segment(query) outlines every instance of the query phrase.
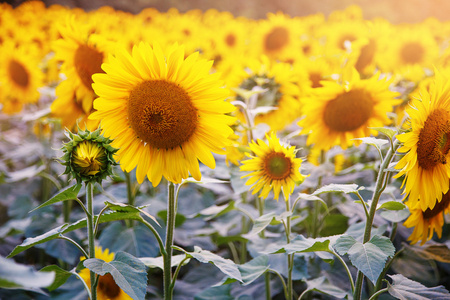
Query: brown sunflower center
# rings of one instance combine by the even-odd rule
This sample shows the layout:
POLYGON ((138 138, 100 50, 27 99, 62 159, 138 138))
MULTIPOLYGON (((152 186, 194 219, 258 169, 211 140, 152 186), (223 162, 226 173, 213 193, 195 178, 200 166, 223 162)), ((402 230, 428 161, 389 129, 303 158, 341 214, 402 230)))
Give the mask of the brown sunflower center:
POLYGON ((419 139, 417 147, 418 165, 424 169, 430 169, 439 164, 447 164, 447 156, 450 149, 450 113, 443 109, 437 109, 430 113, 430 114, 426 120, 424 125, 419 134, 419 139))
POLYGON ((313 72, 309 73, 309 78, 312 83, 312 88, 322 87, 322 84, 320 82, 322 79, 322 77, 320 73, 316 72, 313 72))
POLYGON ((400 56, 404 63, 410 64, 421 63, 425 54, 425 50, 423 46, 420 43, 416 42, 407 42, 401 47, 400 52, 400 56))
POLYGON ((426 219, 430 219, 438 215, 444 211, 450 204, 450 192, 445 193, 447 194, 443 194, 441 201, 436 203, 433 209, 427 208, 428 209, 423 212, 423 218, 426 219))
POLYGON ((376 43, 374 39, 370 39, 368 44, 364 45, 361 49, 360 55, 359 56, 355 65, 355 67, 359 72, 363 71, 365 67, 366 67, 372 62, 376 52, 376 47, 377 49, 376 43))
POLYGON ((269 51, 274 51, 282 49, 289 41, 289 33, 287 29, 284 27, 278 26, 273 28, 271 32, 270 32, 266 35, 265 44, 265 49, 269 51))
POLYGON ((357 129, 368 121, 372 114, 374 104, 372 99, 368 93, 362 90, 352 90, 339 95, 328 103, 325 108, 323 117, 325 123, 330 129, 341 132, 351 131, 357 129))
POLYGON ((75 52, 74 59, 74 63, 76 71, 82 82, 85 87, 92 90, 91 84, 93 84, 92 75, 96 73, 103 73, 103 70, 101 69, 101 65, 103 62, 103 53, 102 53, 95 49, 86 45, 80 45, 75 52))
POLYGON ((21 87, 25 88, 28 86, 29 82, 29 75, 27 71, 23 65, 19 62, 15 60, 11 60, 8 66, 8 70, 10 77, 15 83, 21 87))
POLYGON ((290 176, 292 163, 290 159, 286 157, 283 153, 271 152, 265 157, 264 162, 264 170, 266 175, 272 180, 282 180, 287 178, 290 176))
POLYGON ((100 290, 102 294, 106 295, 108 299, 113 299, 119 295, 121 290, 120 288, 115 282, 111 274, 107 273, 106 275, 100 276, 98 284, 98 290, 100 290))
POLYGON ((128 103, 128 117, 131 127, 136 133, 139 138, 150 145, 155 148, 167 149, 181 146, 185 142, 189 139, 194 132, 198 122, 197 110, 192 103, 191 99, 184 89, 174 83, 163 80, 147 80, 137 85, 130 93, 128 103))
POLYGON ((236 37, 235 35, 230 33, 231 34, 229 34, 225 37, 225 41, 228 46, 233 47, 235 45, 236 41, 236 37))

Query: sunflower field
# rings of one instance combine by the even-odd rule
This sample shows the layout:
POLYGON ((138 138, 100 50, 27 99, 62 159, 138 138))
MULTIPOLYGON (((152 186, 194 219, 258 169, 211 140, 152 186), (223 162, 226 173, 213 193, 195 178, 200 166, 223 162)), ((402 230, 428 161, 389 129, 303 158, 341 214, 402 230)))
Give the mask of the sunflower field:
POLYGON ((163 12, 150 7, 134 14, 107 7, 89 11, 30 0, 16 7, 0 2, 0 299, 167 299, 225 300, 276 299, 450 299, 450 23, 432 18, 416 23, 394 24, 383 18, 365 19, 358 5, 324 14, 295 17, 278 11, 256 20, 213 9, 181 11, 173 8, 163 12))

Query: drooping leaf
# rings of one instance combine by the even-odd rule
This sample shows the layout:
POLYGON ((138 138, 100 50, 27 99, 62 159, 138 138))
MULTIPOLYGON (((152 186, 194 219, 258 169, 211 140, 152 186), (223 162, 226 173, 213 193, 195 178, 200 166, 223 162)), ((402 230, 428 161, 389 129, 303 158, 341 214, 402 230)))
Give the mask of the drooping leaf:
MULTIPOLYGON (((268 256, 263 255, 257 257, 246 263, 238 266, 240 272, 242 277, 243 286, 249 285, 262 275, 269 269, 268 261, 268 256)), ((237 279, 228 277, 224 279, 224 281, 218 284, 227 284, 238 281, 237 279)))
POLYGON ((235 209, 235 201, 231 201, 226 204, 217 206, 218 205, 213 205, 204 209, 197 213, 194 217, 201 217, 205 220, 207 221, 221 216, 235 209))
POLYGON ((231 286, 229 285, 224 285, 220 286, 214 286, 207 289, 203 291, 196 295, 195 294, 194 300, 232 300, 236 299, 231 295, 231 286))
POLYGON ((392 210, 396 210, 396 211, 405 209, 406 207, 406 205, 401 202, 397 201, 388 201, 383 203, 377 207, 377 210, 381 209, 392 210))
POLYGON ((357 192, 364 189, 364 187, 359 187, 359 189, 357 184, 330 184, 325 186, 324 186, 315 191, 312 195, 318 195, 324 193, 338 192, 342 192, 347 194, 352 193, 359 193, 357 192))
POLYGON ((441 244, 436 242, 432 243, 429 240, 425 245, 421 246, 415 245, 406 245, 407 249, 411 251, 420 257, 426 260, 433 260, 438 261, 444 263, 450 263, 450 251, 449 247, 445 244, 441 244))
POLYGON ((275 213, 273 212, 266 214, 259 217, 254 220, 254 223, 252 229, 248 234, 249 235, 254 235, 259 233, 272 223, 275 218, 275 213))
POLYGON ((323 276, 311 280, 307 280, 306 282, 307 286, 307 291, 317 291, 334 297, 337 299, 344 299, 347 294, 347 292, 332 284, 329 281, 325 276, 323 276))
POLYGON ((61 190, 55 195, 50 199, 45 202, 32 210, 29 212, 32 212, 43 207, 56 203, 68 200, 72 200, 76 199, 80 190, 82 186, 82 184, 74 184, 76 185, 69 186, 61 190))
POLYGON ((54 280, 53 283, 49 286, 46 288, 50 291, 52 291, 56 289, 65 283, 70 276, 74 275, 73 272, 67 271, 63 269, 56 265, 50 265, 41 269, 39 272, 54 272, 56 275, 54 280))
POLYGON ((12 172, 8 172, 7 175, 6 182, 8 183, 12 183, 31 178, 35 177, 38 174, 44 170, 45 170, 46 166, 44 165, 39 166, 35 165, 32 165, 32 166, 25 168, 24 169, 12 172))
POLYGON ((93 258, 84 260, 83 264, 89 269, 99 275, 111 274, 116 284, 128 295, 135 300, 144 299, 146 293, 147 277, 146 266, 137 258, 125 252, 117 252, 115 255, 114 260, 110 262, 106 262, 100 259, 93 258))
POLYGON ((137 207, 127 204, 123 203, 114 203, 107 201, 105 201, 105 205, 110 209, 114 211, 125 213, 141 213, 153 220, 158 226, 160 226, 155 217, 154 217, 142 209, 146 207, 147 206, 143 206, 137 207))
POLYGON ((318 196, 303 193, 299 193, 297 197, 301 199, 301 201, 305 200, 306 201, 319 201, 325 209, 327 213, 328 211, 328 207, 325 201, 319 197, 316 197, 318 196))
POLYGON ((392 284, 388 284, 388 292, 393 296, 399 299, 406 300, 423 300, 428 299, 439 300, 450 299, 450 295, 449 291, 444 288, 444 286, 440 286, 428 288, 420 283, 409 279, 400 274, 393 275, 387 275, 393 280, 392 284))
POLYGON ((353 140, 360 140, 364 143, 375 147, 380 151, 381 151, 381 147, 387 143, 388 143, 388 141, 384 139, 380 139, 372 137, 364 137, 362 138, 356 138, 353 140))
POLYGON ((190 183, 202 184, 219 183, 229 183, 229 181, 221 180, 213 178, 205 177, 207 176, 202 176, 201 180, 199 181, 198 181, 191 177, 184 179, 181 184, 190 183))
POLYGON ((226 259, 207 250, 203 250, 195 245, 193 252, 189 252, 179 247, 175 246, 173 248, 177 250, 181 251, 185 253, 190 257, 194 258, 199 261, 203 263, 210 263, 214 265, 231 278, 238 280, 239 282, 243 282, 241 274, 237 266, 234 262, 229 259, 226 259))
MULTIPOLYGON (((164 268, 164 263, 162 255, 157 257, 143 257, 139 258, 147 267, 154 268, 160 268, 162 271, 164 268)), ((174 267, 178 266, 186 257, 186 255, 173 255, 171 261, 171 266, 174 267)), ((188 259, 182 264, 184 265, 188 263, 189 263, 190 259, 188 259)))
POLYGON ((41 273, 37 271, 32 267, 16 263, 15 261, 0 256, 0 288, 39 288, 46 287, 51 285, 55 278, 55 272, 41 273))

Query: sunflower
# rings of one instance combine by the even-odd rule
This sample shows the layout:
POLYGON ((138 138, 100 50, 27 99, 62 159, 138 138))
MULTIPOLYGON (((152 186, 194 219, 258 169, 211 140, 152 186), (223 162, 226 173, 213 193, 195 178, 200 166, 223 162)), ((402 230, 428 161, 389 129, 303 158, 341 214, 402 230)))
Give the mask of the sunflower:
POLYGON ((411 214, 408 219, 404 223, 404 225, 409 228, 414 227, 413 233, 411 235, 408 239, 414 244, 421 240, 421 245, 432 238, 435 231, 439 239, 441 238, 442 232, 442 228, 444 224, 444 214, 450 214, 450 193, 448 192, 442 195, 442 200, 433 207, 432 209, 428 208, 424 211, 420 208, 416 208, 410 209, 411 214))
POLYGON ((0 87, 2 95, 1 101, 4 105, 2 111, 6 113, 15 113, 21 110, 24 103, 36 103, 39 99, 40 95, 38 88, 43 87, 43 74, 39 67, 39 59, 35 52, 24 46, 18 48, 12 43, 4 43, 0 48, 1 55, 0 60, 0 87))
MULTIPOLYGON (((116 283, 110 273, 107 273, 99 278, 97 289, 97 300, 129 300, 133 299, 123 291, 116 283)), ((111 262, 114 258, 115 254, 106 249, 103 251, 101 247, 95 247, 95 258, 100 259, 106 262, 111 262)), ((90 273, 89 269, 85 268, 79 272, 80 277, 84 280, 86 284, 90 287, 90 273)), ((86 259, 84 256, 80 258, 80 261, 86 259)))
POLYGON ((198 159, 210 168, 215 168, 215 159, 211 153, 226 154, 222 148, 230 144, 229 136, 234 132, 229 126, 236 120, 226 114, 232 112, 236 107, 223 100, 230 94, 223 87, 218 74, 209 74, 212 62, 199 59, 197 52, 185 58, 183 46, 173 45, 164 51, 157 43, 152 47, 148 44, 143 42, 134 47, 131 55, 125 50, 121 51, 107 63, 102 66, 106 73, 93 75, 94 82, 93 87, 99 97, 94 103, 95 112, 89 117, 95 120, 102 120, 102 126, 105 136, 114 138, 113 146, 119 149, 117 156, 122 168, 128 172, 137 167, 136 175, 139 183, 143 182, 145 176, 157 187, 163 175, 170 182, 179 183, 190 175, 199 181, 201 178, 198 159))
POLYGON ((369 127, 382 127, 390 121, 386 113, 392 111, 394 105, 398 104, 401 101, 394 98, 399 94, 389 90, 390 80, 379 80, 379 74, 375 74, 372 78, 362 80, 357 72, 354 68, 344 86, 333 81, 321 81, 322 87, 315 88, 310 97, 305 97, 302 109, 305 116, 298 124, 302 129, 302 133, 308 134, 307 145, 314 144, 316 148, 327 150, 336 145, 340 145, 343 150, 354 144, 358 145, 360 141, 354 141, 353 139, 369 136, 371 133, 377 134, 375 130, 370 130, 369 127))
POLYGON ((449 189, 450 165, 446 162, 449 158, 450 144, 450 83, 444 73, 436 70, 435 82, 421 92, 421 99, 411 99, 411 105, 405 110, 410 118, 411 130, 396 137, 404 145, 397 151, 405 154, 394 167, 400 171, 395 178, 405 175, 402 185, 408 206, 413 209, 419 208, 423 211, 429 208, 433 209, 435 205, 441 201, 442 195, 447 193, 449 189))

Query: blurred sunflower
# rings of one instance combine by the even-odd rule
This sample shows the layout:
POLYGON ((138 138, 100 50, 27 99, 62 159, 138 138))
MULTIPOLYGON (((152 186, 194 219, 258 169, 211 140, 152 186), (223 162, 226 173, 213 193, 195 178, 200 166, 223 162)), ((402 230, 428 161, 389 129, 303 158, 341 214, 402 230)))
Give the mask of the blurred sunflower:
POLYGON ((448 162, 450 147, 450 80, 442 73, 436 70, 435 84, 431 84, 428 90, 424 89, 420 94, 422 99, 412 99, 411 104, 406 110, 410 118, 411 130, 396 137, 403 145, 397 151, 405 154, 397 163, 395 168, 401 170, 394 178, 405 175, 402 185, 408 206, 412 209, 420 208, 423 212, 429 208, 433 209, 435 205, 441 201, 442 195, 447 193, 449 189, 450 166, 448 162))
MULTIPOLYGON (((97 288, 97 300, 131 300, 132 298, 125 293, 116 283, 110 273, 106 273, 105 275, 99 277, 97 288)), ((105 249, 104 252, 101 247, 95 247, 95 258, 100 259, 106 262, 111 262, 114 258, 114 253, 109 251, 109 249, 105 249)), ((80 276, 89 287, 91 286, 90 273, 89 269, 85 268, 78 272, 80 276)), ((80 258, 80 261, 86 259, 84 256, 80 258)))
POLYGON ((39 67, 39 59, 33 48, 29 48, 25 46, 17 47, 12 43, 4 43, 0 48, 0 53, 3 53, 0 57, 0 85, 2 96, 0 100, 3 104, 2 112, 10 114, 16 113, 21 111, 24 103, 36 103, 39 99, 40 95, 38 88, 43 87, 43 74, 39 67))
POLYGON ((408 239, 414 244, 421 240, 421 245, 432 238, 435 232, 440 239, 442 235, 442 230, 444 223, 444 214, 450 214, 450 193, 448 192, 442 195, 442 200, 435 205, 432 209, 428 208, 424 211, 419 207, 410 209, 411 214, 408 219, 404 222, 404 226, 409 228, 414 227, 413 233, 411 235, 408 239))
POLYGON ((354 144, 357 145, 361 142, 352 139, 369 136, 372 132, 375 136, 377 132, 368 128, 371 127, 381 127, 390 122, 387 115, 400 100, 394 99, 399 94, 389 90, 390 80, 379 80, 379 74, 375 74, 372 78, 361 80, 357 71, 353 69, 344 85, 331 81, 321 81, 323 87, 316 88, 310 96, 303 99, 303 105, 302 110, 305 118, 299 121, 299 126, 302 127, 302 133, 308 134, 307 145, 314 144, 316 148, 327 150, 336 145, 340 145, 343 150, 354 144))
POLYGON ((230 94, 223 88, 218 74, 209 74, 212 62, 199 59, 197 52, 185 58, 184 47, 175 44, 164 51, 156 44, 152 47, 144 42, 134 47, 131 55, 124 49, 102 66, 106 74, 94 74, 94 90, 99 96, 94 103, 95 112, 89 117, 95 120, 102 120, 102 126, 105 136, 114 138, 113 146, 119 149, 117 156, 122 168, 129 172, 137 166, 136 175, 138 182, 142 182, 146 175, 154 186, 158 185, 163 175, 170 182, 179 183, 190 175, 198 180, 202 179, 198 160, 211 168, 215 168, 215 160, 211 152, 225 154, 223 148, 231 143, 228 138, 233 132, 229 126, 236 120, 226 115, 235 109, 233 105, 223 100, 230 94))
POLYGON ((251 177, 247 180, 246 185, 252 185, 253 194, 260 192, 261 198, 266 198, 273 189, 274 197, 277 201, 281 190, 287 202, 296 185, 304 181, 305 176, 300 173, 301 159, 296 157, 296 150, 294 146, 282 145, 273 131, 270 136, 266 134, 268 144, 260 139, 255 142, 251 142, 249 146, 254 155, 246 154, 250 159, 243 160, 240 169, 242 171, 248 171, 252 173, 242 176, 242 178, 251 177))

